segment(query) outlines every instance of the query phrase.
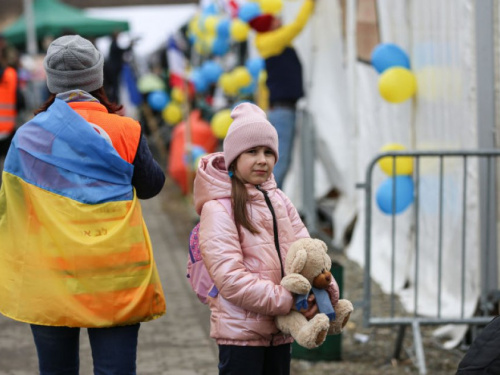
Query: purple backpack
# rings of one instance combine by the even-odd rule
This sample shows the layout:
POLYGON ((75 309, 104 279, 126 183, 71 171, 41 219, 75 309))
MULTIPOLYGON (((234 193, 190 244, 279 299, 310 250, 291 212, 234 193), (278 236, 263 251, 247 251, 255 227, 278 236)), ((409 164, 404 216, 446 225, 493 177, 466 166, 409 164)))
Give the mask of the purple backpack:
MULTIPOLYGON (((214 284, 207 270, 203 261, 199 245, 199 229, 200 223, 197 223, 192 230, 189 237, 189 254, 187 262, 187 278, 193 290, 196 294, 198 298, 202 303, 207 304, 208 302, 208 297, 216 297, 218 293, 218 290, 214 284)), ((222 204, 229 214, 232 214, 231 203, 230 199, 226 198, 217 200, 222 204)))

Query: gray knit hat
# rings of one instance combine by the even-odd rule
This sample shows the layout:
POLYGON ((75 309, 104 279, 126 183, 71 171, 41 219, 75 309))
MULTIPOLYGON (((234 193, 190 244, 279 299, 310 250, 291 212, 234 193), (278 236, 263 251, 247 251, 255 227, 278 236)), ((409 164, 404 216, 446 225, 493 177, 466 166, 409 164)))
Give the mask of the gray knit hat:
POLYGON ((272 124, 268 121, 265 113, 259 106, 246 102, 235 107, 232 111, 231 116, 234 119, 229 128, 223 143, 224 157, 227 170, 233 161, 243 152, 253 147, 262 146, 267 146, 272 150, 276 157, 276 163, 278 160, 278 135, 276 130, 272 124))
POLYGON ((50 92, 55 94, 75 89, 80 89, 89 92, 93 91, 103 86, 103 69, 104 59, 102 55, 91 42, 78 35, 67 35, 54 40, 48 47, 47 54, 44 60, 44 67, 46 71, 47 79, 47 85, 50 92))

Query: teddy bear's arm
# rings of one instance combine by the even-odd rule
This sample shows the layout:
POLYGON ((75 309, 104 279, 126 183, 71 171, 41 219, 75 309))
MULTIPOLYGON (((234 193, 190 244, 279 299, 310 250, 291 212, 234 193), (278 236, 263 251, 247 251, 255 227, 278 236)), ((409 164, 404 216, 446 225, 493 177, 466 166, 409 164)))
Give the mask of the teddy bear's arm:
POLYGON ((284 277, 281 282, 281 285, 285 287, 289 291, 296 294, 305 294, 309 292, 311 288, 311 284, 309 282, 305 277, 301 275, 296 273, 292 273, 284 277))

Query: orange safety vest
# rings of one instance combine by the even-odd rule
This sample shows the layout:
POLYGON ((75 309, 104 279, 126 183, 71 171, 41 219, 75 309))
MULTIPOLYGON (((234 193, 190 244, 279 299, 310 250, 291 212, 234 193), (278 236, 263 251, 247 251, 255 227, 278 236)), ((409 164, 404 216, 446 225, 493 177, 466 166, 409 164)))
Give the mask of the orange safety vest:
POLYGON ((6 160, 0 195, 0 312, 13 319, 38 325, 81 327, 105 327, 132 324, 157 318, 166 312, 165 299, 153 255, 151 242, 142 214, 140 203, 130 183, 133 171, 131 163, 135 157, 141 133, 140 124, 134 120, 107 113, 105 107, 98 103, 82 102, 67 104, 57 99, 51 107, 20 128, 13 140, 6 160), (103 136, 96 136, 95 129, 103 136))
POLYGON ((7 67, 4 71, 3 75, 0 78, 0 137, 3 135, 10 135, 14 130, 17 115, 16 108, 17 73, 15 69, 11 67, 7 67))

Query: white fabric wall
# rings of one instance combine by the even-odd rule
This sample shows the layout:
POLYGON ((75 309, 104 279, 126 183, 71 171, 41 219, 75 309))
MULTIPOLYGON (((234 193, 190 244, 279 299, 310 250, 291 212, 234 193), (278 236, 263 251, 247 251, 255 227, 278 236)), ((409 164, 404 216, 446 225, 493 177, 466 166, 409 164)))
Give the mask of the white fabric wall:
MULTIPOLYGON (((384 145, 396 142, 405 145, 408 150, 456 150, 477 148, 476 100, 475 93, 474 0, 378 0, 381 43, 395 43, 408 52, 418 84, 418 92, 414 98, 402 104, 387 103, 379 95, 377 85, 379 75, 370 65, 355 61, 349 57, 354 45, 352 35, 343 40, 341 34, 341 13, 339 1, 318 0, 315 15, 306 29, 295 42, 304 65, 308 94, 306 105, 312 111, 317 128, 318 153, 315 197, 320 198, 334 186, 343 193, 332 213, 337 229, 341 229, 358 213, 357 225, 347 255, 364 265, 364 195, 355 189, 355 183, 364 181, 367 166, 384 145)), ((421 162, 420 209, 420 257, 419 314, 436 315, 437 288, 438 218, 437 202, 439 169, 437 162, 421 162)), ((446 162, 444 171, 443 262, 442 316, 456 316, 460 296, 457 259, 462 246, 460 232, 462 225, 460 210, 462 206, 462 163, 458 160, 446 162)), ((414 212, 411 208, 397 216, 396 239, 396 277, 395 286, 408 310, 413 311, 413 270, 415 258, 414 212), (408 280, 411 288, 401 289, 408 280)), ((466 315, 472 315, 478 296, 479 276, 477 176, 473 163, 469 163, 467 178, 467 273, 478 277, 466 287, 466 315)), ((390 291, 391 217, 382 214, 374 204, 372 222, 372 276, 386 291, 390 291)), ((300 179, 300 167, 296 156, 293 170, 285 183, 284 190, 300 205, 297 183, 300 179)), ((285 1, 284 21, 295 16, 301 1, 285 1)), ((377 168, 374 172, 373 192, 387 176, 377 168)), ((348 23, 352 25, 354 13, 348 12, 348 23)), ((348 0, 348 9, 353 9, 352 0, 348 0)))

